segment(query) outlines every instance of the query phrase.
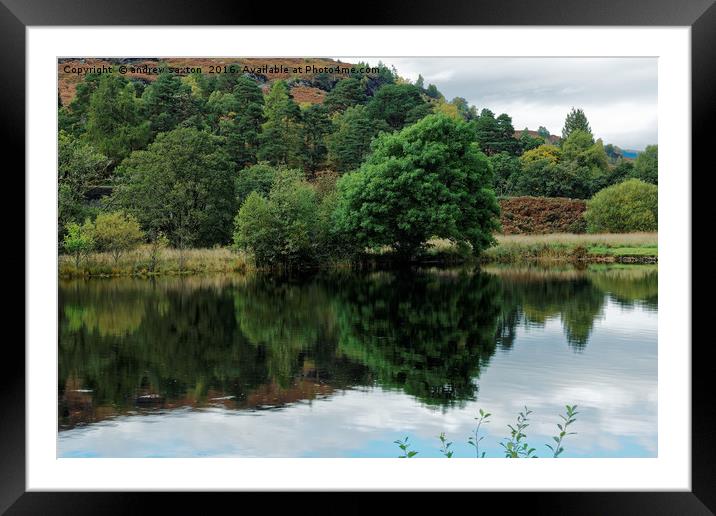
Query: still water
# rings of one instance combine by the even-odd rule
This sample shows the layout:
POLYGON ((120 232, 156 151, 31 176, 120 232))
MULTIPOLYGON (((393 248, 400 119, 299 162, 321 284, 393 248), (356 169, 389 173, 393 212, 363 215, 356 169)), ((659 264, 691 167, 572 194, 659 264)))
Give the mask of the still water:
POLYGON ((526 440, 545 458, 565 404, 577 404, 579 413, 572 427, 577 434, 565 438, 563 457, 654 457, 657 453, 657 266, 591 266, 585 270, 487 267, 482 269, 425 269, 402 272, 336 272, 300 277, 237 275, 59 281, 58 457, 397 457, 400 451, 393 442, 407 436, 420 457, 440 457, 438 435, 444 431, 457 457, 475 457, 474 449, 467 444, 479 407, 491 412, 491 422, 481 427, 481 448, 488 457, 503 457, 499 444, 525 404, 531 411, 526 440))

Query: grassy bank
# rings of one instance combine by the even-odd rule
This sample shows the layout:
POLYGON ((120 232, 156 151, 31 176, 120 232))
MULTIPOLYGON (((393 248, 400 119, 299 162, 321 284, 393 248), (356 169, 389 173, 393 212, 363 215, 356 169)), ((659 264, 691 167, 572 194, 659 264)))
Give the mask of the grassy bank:
POLYGON ((652 263, 656 261, 658 256, 658 233, 599 234, 573 234, 565 233, 538 235, 500 235, 496 237, 498 245, 487 250, 480 260, 490 263, 515 263, 532 261, 553 262, 577 261, 588 262, 623 262, 652 263))
POLYGON ((144 276, 174 274, 188 274, 226 272, 243 272, 249 268, 249 261, 245 254, 236 252, 228 248, 194 249, 188 249, 181 252, 175 249, 160 249, 153 255, 151 247, 147 245, 122 255, 116 260, 108 253, 93 253, 82 260, 78 269, 73 258, 65 255, 59 256, 59 277, 71 277, 94 276, 104 277, 117 276, 144 276))
MULTIPOLYGON (((657 260, 657 233, 601 234, 564 234, 538 235, 500 235, 496 237, 498 245, 487 250, 480 258, 482 263, 569 262, 605 263, 616 262, 653 263, 657 260)), ((117 261, 108 253, 92 253, 80 262, 77 268, 72 257, 64 255, 59 256, 59 277, 106 276, 145 276, 171 274, 191 274, 215 272, 243 272, 253 268, 251 261, 245 254, 227 248, 191 249, 181 252, 175 249, 161 249, 153 256, 151 246, 143 246, 119 257, 117 261)), ((453 244, 445 240, 434 240, 421 260, 427 262, 458 263, 466 260, 453 244)))

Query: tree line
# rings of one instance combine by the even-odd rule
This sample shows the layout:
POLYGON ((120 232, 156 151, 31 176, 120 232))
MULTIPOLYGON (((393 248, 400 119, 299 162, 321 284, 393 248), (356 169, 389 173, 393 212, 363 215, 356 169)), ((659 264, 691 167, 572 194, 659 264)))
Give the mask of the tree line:
POLYGON ((587 198, 606 187, 633 178, 657 184, 656 146, 650 147, 632 164, 594 138, 583 111, 574 109, 567 117, 559 145, 549 143, 549 132, 542 127, 535 138, 525 131, 517 138, 510 116, 477 109, 460 96, 448 102, 433 84, 425 87, 422 77, 412 84, 381 64, 379 74, 359 73, 360 62, 354 74, 340 80, 318 73, 310 84, 326 92, 323 104, 297 104, 290 88, 299 79, 279 80, 261 87, 262 78, 235 73, 177 75, 163 72, 151 84, 114 74, 88 74, 77 86, 76 95, 67 106, 59 105, 59 240, 76 256, 89 249, 119 252, 102 231, 108 227, 97 215, 113 213, 114 228, 125 227, 124 242, 165 239, 177 249, 233 244, 250 250, 260 263, 311 263, 350 256, 366 248, 389 247, 405 258, 414 257, 431 237, 443 237, 476 253, 491 244, 499 210, 495 196, 530 195, 587 198))

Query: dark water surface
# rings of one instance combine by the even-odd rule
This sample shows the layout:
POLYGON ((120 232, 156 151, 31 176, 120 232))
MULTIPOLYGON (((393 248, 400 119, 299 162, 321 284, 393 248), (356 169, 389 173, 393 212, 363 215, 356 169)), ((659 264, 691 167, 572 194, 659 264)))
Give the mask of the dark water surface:
POLYGON ((488 456, 501 457, 499 443, 524 404, 532 411, 527 440, 544 457, 565 404, 579 405, 575 434, 566 438, 564 457, 656 457, 657 444, 657 266, 590 266, 587 270, 522 268, 430 269, 406 272, 337 272, 299 277, 235 275, 59 281, 58 457, 396 457, 399 451, 393 441, 408 435, 420 457, 439 456, 437 435, 444 431, 458 456, 475 456, 467 442, 479 407, 494 414, 481 444, 488 456))

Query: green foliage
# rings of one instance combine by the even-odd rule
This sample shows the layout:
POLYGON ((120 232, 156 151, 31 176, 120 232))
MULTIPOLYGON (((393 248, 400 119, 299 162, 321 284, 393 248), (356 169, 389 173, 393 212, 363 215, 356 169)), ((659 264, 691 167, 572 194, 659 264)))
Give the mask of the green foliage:
POLYGON ((492 176, 488 159, 472 143, 473 133, 465 122, 455 120, 443 115, 431 115, 395 134, 382 133, 374 143, 372 153, 359 171, 344 176, 337 185, 341 196, 339 207, 338 224, 345 234, 353 236, 361 247, 376 248, 390 245, 400 257, 411 258, 432 237, 445 238, 460 244, 470 244, 475 255, 493 243, 492 233, 498 227, 497 218, 499 210, 492 188, 492 176))
POLYGON ((476 427, 472 435, 468 439, 468 444, 475 448, 476 458, 485 458, 485 454, 484 450, 480 455, 479 447, 479 443, 483 440, 485 436, 479 436, 480 427, 484 424, 488 424, 489 422, 490 413, 486 412, 482 409, 479 409, 479 413, 478 417, 473 418, 477 421, 476 427))
POLYGON ((558 458, 559 456, 564 450, 562 443, 564 439, 567 435, 575 435, 575 432, 568 432, 568 427, 576 421, 576 416, 579 412, 576 412, 577 405, 566 405, 566 411, 565 415, 559 415, 563 422, 562 424, 557 424, 559 431, 558 435, 552 437, 556 444, 553 446, 549 444, 544 445, 549 448, 553 453, 553 458, 558 458))
POLYGON ((587 209, 585 216, 589 232, 593 233, 602 232, 612 232, 619 233, 637 231, 656 231, 658 226, 658 189, 656 185, 652 185, 636 179, 630 179, 621 183, 611 186, 600 191, 587 203, 587 209))
POLYGON ((589 196, 589 190, 590 169, 576 166, 573 162, 554 163, 547 159, 523 162, 523 169, 515 184, 514 192, 518 195, 525 195, 547 197, 585 198, 589 196))
POLYGON ((233 116, 222 129, 222 134, 226 135, 228 151, 239 170, 248 165, 256 163, 261 127, 264 122, 264 97, 256 82, 246 77, 239 77, 233 89, 233 116))
POLYGON ((398 130, 419 120, 429 114, 430 110, 429 104, 424 101, 420 93, 420 89, 410 84, 387 84, 379 89, 367 105, 369 118, 377 122, 382 122, 382 127, 386 130, 398 130))
POLYGON ((327 138, 328 156, 328 161, 338 172, 345 172, 357 169, 369 153, 371 141, 376 133, 375 123, 371 118, 365 106, 357 106, 349 108, 343 113, 333 118, 333 133, 327 138))
POLYGON ((521 174, 521 168, 519 159, 505 152, 502 152, 489 157, 493 172, 494 189, 497 196, 510 196, 516 194, 516 185, 521 174))
POLYGON ((523 152, 535 149, 541 145, 545 144, 545 139, 542 137, 537 138, 530 135, 526 129, 521 133, 519 141, 520 147, 523 152))
POLYGON ((259 149, 257 155, 258 161, 267 161, 274 165, 298 166, 301 162, 301 116, 300 109, 293 99, 285 81, 276 81, 273 85, 265 100, 264 115, 266 121, 262 126, 262 131, 259 137, 259 149))
POLYGON ((63 241, 63 247, 65 252, 73 256, 75 261, 75 267, 79 268, 81 259, 94 249, 95 243, 93 233, 93 226, 88 219, 84 224, 81 225, 75 222, 68 223, 65 228, 66 232, 63 241))
POLYGON ((322 168, 325 164, 328 152, 326 140, 332 129, 332 125, 326 108, 322 105, 316 103, 303 110, 302 115, 303 124, 302 127, 302 143, 303 149, 301 155, 301 161, 304 169, 309 172, 314 172, 322 168))
POLYGON ((82 81, 77 84, 74 97, 68 106, 59 108, 58 119, 58 127, 60 131, 64 131, 78 138, 84 132, 92 93, 96 90, 102 74, 94 73, 89 73, 84 76, 82 81))
POLYGON ((478 116, 475 106, 470 106, 467 101, 467 100, 462 97, 455 97, 450 103, 456 106, 458 113, 462 116, 464 120, 469 121, 476 119, 478 116))
POLYGON ((559 148, 555 146, 547 144, 543 144, 533 149, 529 149, 520 156, 520 160, 523 165, 527 165, 531 162, 544 159, 552 164, 556 164, 561 160, 562 154, 559 148))
POLYGON ((136 218, 118 211, 98 214, 92 227, 92 233, 97 249, 104 252, 110 252, 116 264, 122 254, 126 252, 134 249, 142 242, 144 235, 136 218))
POLYGON ((520 412, 517 418, 515 425, 508 425, 510 432, 510 437, 503 440, 500 444, 504 449, 506 458, 534 458, 535 448, 531 447, 525 440, 527 436, 524 432, 529 425, 529 415, 532 412, 525 407, 525 410, 520 412))
POLYGON ((573 107, 566 117, 564 126, 562 130, 562 136, 563 140, 567 139, 573 131, 580 130, 585 132, 592 136, 592 132, 585 114, 582 109, 576 109, 573 107))
POLYGON ((434 84, 430 84, 426 90, 426 95, 431 98, 434 99, 440 99, 444 97, 442 95, 434 84))
POLYGON ((365 103, 367 99, 362 82, 355 78, 349 78, 338 82, 334 88, 325 96, 324 104, 330 112, 344 111, 348 108, 356 105, 365 103))
POLYGON ((569 160, 576 160, 579 155, 587 151, 594 143, 594 137, 589 133, 580 129, 576 129, 571 132, 567 138, 563 140, 561 148, 564 159, 569 160))
POLYGON ((107 157, 99 153, 92 147, 80 141, 64 131, 60 131, 58 139, 58 225, 60 232, 60 239, 66 225, 71 222, 79 222, 92 214, 93 210, 88 203, 86 197, 89 192, 103 181, 107 180, 107 168, 109 164, 107 157))
POLYGON ((190 86, 182 82, 178 76, 172 73, 165 72, 158 75, 156 80, 144 89, 142 96, 142 100, 145 116, 149 122, 152 135, 172 130, 181 122, 196 114, 196 107, 190 86))
POLYGON ((235 213, 234 166, 223 146, 223 140, 206 132, 191 128, 179 128, 167 133, 160 133, 146 151, 134 151, 117 170, 118 178, 110 205, 115 205, 134 215, 140 222, 144 229, 154 234, 161 230, 174 245, 182 249, 188 246, 209 246, 228 242, 231 234, 231 222, 235 213))
POLYGON ((401 449, 403 454, 397 458, 412 458, 420 452, 410 450, 410 444, 407 436, 402 440, 397 440, 393 442, 401 449))
POLYGON ((447 458, 451 458, 455 452, 450 449, 453 443, 447 440, 444 432, 442 432, 438 437, 441 443, 441 447, 440 450, 441 454, 447 458))
POLYGON ((634 177, 648 183, 656 185, 658 184, 658 145, 649 145, 643 152, 639 153, 634 163, 633 177, 634 177))
POLYGON ((474 130, 476 135, 477 142, 484 153, 489 156, 502 152, 514 155, 518 153, 520 146, 520 142, 514 138, 514 130, 511 119, 508 115, 504 114, 495 117, 493 112, 488 109, 483 109, 478 117, 473 123, 474 130))
POLYGON ((234 243, 236 247, 251 252, 258 266, 276 266, 291 267, 314 264, 322 251, 321 244, 324 240, 321 236, 323 217, 319 216, 321 203, 316 191, 303 177, 299 171, 286 171, 277 175, 267 198, 254 191, 246 198, 235 219, 234 243))
POLYGON ((101 153, 109 157, 116 164, 129 155, 131 151, 142 148, 147 143, 150 133, 149 121, 142 119, 139 100, 135 98, 134 89, 122 76, 111 74, 103 74, 99 80, 96 89, 91 95, 87 112, 86 132, 83 137, 101 153))
POLYGON ((241 170, 237 173, 235 182, 236 204, 239 208, 252 192, 256 192, 267 198, 275 179, 285 168, 276 168, 265 162, 261 162, 257 164, 241 170))
POLYGON ((539 136, 546 140, 550 136, 550 132, 543 126, 539 126, 537 132, 539 136))

